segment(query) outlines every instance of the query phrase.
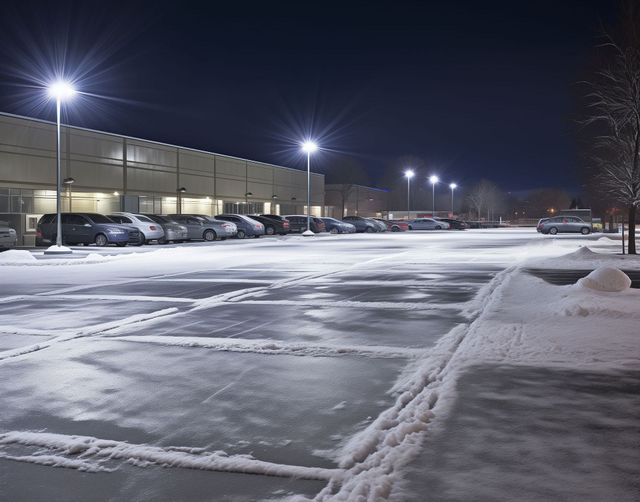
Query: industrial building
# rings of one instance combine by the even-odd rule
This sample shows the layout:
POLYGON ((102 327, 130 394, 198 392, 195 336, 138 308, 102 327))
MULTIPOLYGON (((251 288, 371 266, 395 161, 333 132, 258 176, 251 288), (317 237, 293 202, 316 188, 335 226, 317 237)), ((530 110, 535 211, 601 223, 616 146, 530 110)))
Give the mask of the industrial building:
POLYGON ((346 216, 381 217, 388 217, 389 191, 384 189, 376 188, 355 184, 327 184, 325 187, 325 203, 327 207, 328 216, 340 219, 346 216))
MULTIPOLYGON (((306 212, 307 172, 300 170, 168 144, 70 126, 63 126, 61 140, 62 177, 65 181, 62 199, 62 211, 109 213, 119 211, 165 214, 178 212, 214 215, 224 213, 253 213, 300 214, 306 212)), ((0 220, 6 220, 18 231, 20 245, 33 245, 35 238, 36 225, 40 215, 56 211, 56 123, 25 117, 0 113, 0 220)), ((327 213, 324 198, 324 175, 311 173, 311 214, 319 216, 327 213)))

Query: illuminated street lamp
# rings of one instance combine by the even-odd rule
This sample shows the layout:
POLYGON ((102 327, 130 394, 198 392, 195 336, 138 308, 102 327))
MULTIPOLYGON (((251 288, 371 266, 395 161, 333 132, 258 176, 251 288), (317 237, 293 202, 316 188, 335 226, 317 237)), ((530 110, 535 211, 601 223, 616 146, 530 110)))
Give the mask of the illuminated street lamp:
POLYGON ((439 176, 433 175, 429 177, 429 181, 432 185, 432 216, 436 217, 435 216, 435 185, 440 181, 438 177, 439 176))
POLYGON ((414 171, 410 169, 407 169, 404 174, 407 179, 407 220, 411 219, 410 218, 410 181, 411 179, 414 175, 414 171))
POLYGON ((56 200, 57 216, 56 243, 48 248, 44 254, 61 254, 72 253, 71 249, 67 248, 62 245, 61 202, 61 120, 61 104, 63 100, 70 99, 76 92, 70 83, 62 81, 58 81, 51 84, 48 89, 48 93, 50 97, 56 100, 56 200))
POLYGON ((307 229, 302 235, 306 236, 310 236, 314 235, 310 228, 310 218, 311 220, 310 211, 310 155, 319 149, 316 143, 308 140, 302 144, 302 148, 303 152, 307 154, 307 229))
POLYGON ((449 188, 450 186, 451 192, 451 212, 453 218, 454 210, 454 191, 457 187, 457 184, 455 183, 450 183, 449 188))

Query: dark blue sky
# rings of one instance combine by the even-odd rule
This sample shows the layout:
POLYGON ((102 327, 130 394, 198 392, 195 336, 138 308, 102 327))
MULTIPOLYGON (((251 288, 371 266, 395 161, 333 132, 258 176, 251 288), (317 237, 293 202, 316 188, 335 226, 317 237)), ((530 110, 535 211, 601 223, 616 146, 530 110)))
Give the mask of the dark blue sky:
POLYGON ((54 111, 36 86, 65 64, 65 73, 77 76, 79 90, 89 92, 69 106, 69 122, 78 125, 303 168, 295 141, 312 133, 327 150, 317 156, 316 168, 338 178, 341 169, 363 168, 373 183, 383 184, 399 174, 407 163, 466 184, 483 177, 492 179, 509 191, 551 185, 574 188, 579 159, 574 145, 574 121, 580 89, 574 84, 584 76, 601 23, 610 23, 615 11, 615 1, 589 0, 498 2, 487 1, 395 2, 239 2, 224 7, 216 2, 26 2, 4 9, 0 24, 0 111, 52 119, 54 111))

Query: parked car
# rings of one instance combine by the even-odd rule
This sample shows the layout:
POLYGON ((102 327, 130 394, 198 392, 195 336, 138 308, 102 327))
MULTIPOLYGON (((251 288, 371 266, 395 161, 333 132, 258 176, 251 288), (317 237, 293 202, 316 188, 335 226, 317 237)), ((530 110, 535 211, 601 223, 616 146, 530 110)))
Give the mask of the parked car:
POLYGON ((268 216, 258 215, 249 215, 250 218, 259 222, 264 225, 266 235, 276 235, 274 234, 284 235, 288 234, 290 230, 290 225, 289 221, 284 218, 273 218, 268 216))
POLYGON ((441 221, 449 224, 450 229, 457 230, 464 230, 469 228, 469 226, 465 221, 449 218, 433 218, 437 221, 441 221))
MULTIPOLYGON (((120 247, 128 244, 139 245, 143 243, 142 235, 138 229, 129 225, 117 224, 104 215, 93 213, 62 213, 62 235, 63 243, 70 245, 85 244, 90 244, 94 243, 98 246, 106 246, 113 243, 120 247)), ((41 246, 55 243, 57 234, 57 215, 53 213, 43 215, 38 222, 36 234, 36 245, 41 246)))
POLYGON ((410 223, 408 225, 409 230, 436 230, 447 229, 449 228, 449 224, 443 221, 432 219, 434 218, 417 218, 408 222, 410 223))
MULTIPOLYGON (((293 233, 301 233, 307 230, 307 215, 286 215, 285 218, 289 221, 290 225, 290 231, 293 233)), ((321 233, 327 231, 324 221, 320 218, 312 216, 310 220, 310 230, 315 233, 321 233)))
POLYGON ((139 230, 144 243, 149 243, 154 240, 159 242, 160 240, 164 238, 164 231, 162 227, 148 217, 138 214, 123 212, 117 212, 107 215, 110 219, 117 223, 130 225, 133 226, 139 230))
POLYGON ((404 220, 384 220, 381 218, 374 218, 375 220, 385 224, 388 232, 404 232, 409 230, 409 224, 404 220))
POLYGON ((188 239, 188 232, 187 227, 178 223, 166 216, 150 214, 143 214, 148 218, 161 226, 164 232, 164 236, 158 240, 159 244, 165 244, 169 242, 182 242, 188 239))
POLYGON ((374 218, 365 218, 371 221, 376 225, 378 233, 379 232, 386 232, 387 230, 387 225, 383 222, 378 219, 374 218))
POLYGON ((542 223, 539 231, 544 234, 549 234, 554 235, 558 233, 579 233, 586 235, 590 233, 592 229, 590 224, 578 217, 572 216, 559 216, 550 218, 542 223))
POLYGON ((0 221, 0 249, 8 249, 16 246, 17 242, 17 235, 16 230, 8 226, 8 222, 0 221))
POLYGON ((537 232, 541 233, 542 229, 544 223, 548 221, 551 218, 543 218, 539 220, 536 227, 537 232))
POLYGON ((378 227, 372 220, 358 216, 345 216, 342 221, 344 221, 353 225, 356 227, 356 232, 362 233, 363 232, 370 233, 378 231, 378 227))
POLYGON ((178 224, 183 225, 187 228, 187 240, 197 240, 214 241, 219 238, 222 240, 234 236, 237 229, 232 225, 205 215, 187 214, 169 214, 166 217, 177 222, 178 224))
POLYGON ((325 224, 326 231, 327 231, 333 234, 354 233, 356 232, 355 226, 349 223, 342 221, 329 217, 324 217, 320 219, 322 219, 325 224))
POLYGON ((265 228, 262 223, 245 215, 237 214, 224 214, 222 215, 217 215, 216 219, 234 223, 237 227, 237 233, 236 237, 239 239, 243 239, 246 237, 252 237, 257 238, 265 234, 265 228))

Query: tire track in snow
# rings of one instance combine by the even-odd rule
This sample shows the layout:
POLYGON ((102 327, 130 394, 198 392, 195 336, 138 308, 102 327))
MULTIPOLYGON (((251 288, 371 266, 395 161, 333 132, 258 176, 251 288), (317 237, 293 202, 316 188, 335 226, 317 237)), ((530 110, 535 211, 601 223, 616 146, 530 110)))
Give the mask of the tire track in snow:
POLYGON ((468 325, 457 326, 441 339, 422 361, 416 361, 414 371, 396 384, 392 391, 401 392, 393 406, 380 414, 367 428, 353 436, 344 444, 339 455, 339 466, 344 469, 340 476, 332 479, 324 489, 313 498, 315 502, 364 500, 372 501, 388 499, 400 475, 395 472, 418 454, 423 436, 434 416, 433 411, 438 402, 450 392, 455 392, 456 371, 451 364, 464 340, 473 332, 484 311, 495 299, 500 297, 500 291, 518 267, 509 267, 498 274, 478 292, 473 302, 474 317, 468 325))

